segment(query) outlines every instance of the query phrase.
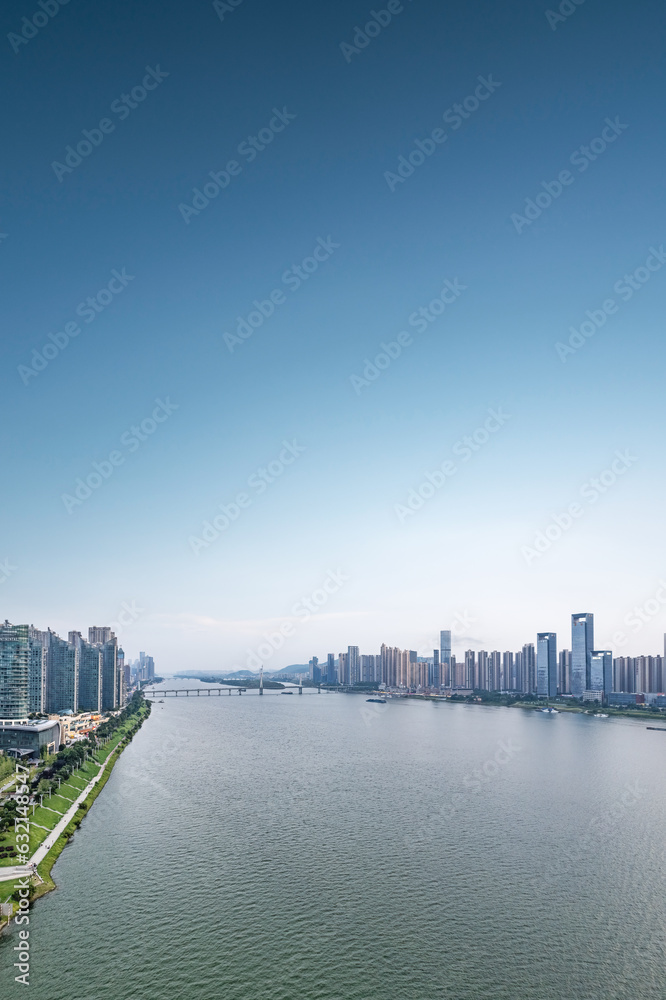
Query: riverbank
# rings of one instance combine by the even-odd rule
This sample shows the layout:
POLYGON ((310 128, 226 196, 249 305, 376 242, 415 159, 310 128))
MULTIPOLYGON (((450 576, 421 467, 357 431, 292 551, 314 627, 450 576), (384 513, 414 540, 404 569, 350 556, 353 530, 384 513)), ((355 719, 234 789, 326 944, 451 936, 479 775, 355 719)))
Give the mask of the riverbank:
POLYGON ((624 708, 593 703, 574 703, 558 699, 527 700, 506 698, 493 698, 477 696, 458 696, 448 697, 439 695, 399 694, 392 697, 406 698, 452 704, 478 705, 488 707, 513 707, 535 711, 539 711, 548 706, 556 708, 558 712, 564 712, 593 715, 603 713, 610 717, 626 717, 651 721, 662 721, 666 726, 666 713, 658 709, 624 708))
MULTIPOLYGON (((89 761, 83 770, 90 779, 84 788, 80 788, 73 782, 80 779, 79 771, 62 784, 60 792, 68 789, 78 791, 79 795, 72 800, 65 795, 57 795, 53 798, 62 799, 70 804, 61 815, 48 807, 38 807, 30 818, 31 846, 36 848, 25 865, 8 867, 6 875, 0 865, 0 902, 13 904, 13 913, 18 909, 18 902, 14 897, 17 881, 30 876, 30 903, 56 888, 51 872, 58 858, 66 846, 70 843, 86 814, 108 780, 117 760, 122 752, 150 714, 151 708, 150 703, 144 701, 139 710, 124 721, 113 733, 106 744, 98 748, 93 754, 94 762, 89 761), (34 829, 38 825, 33 819, 39 812, 41 820, 44 809, 61 816, 50 829, 39 825, 42 835, 34 839, 34 829), (98 771, 90 777, 90 769, 96 766, 98 771)), ((0 934, 7 927, 11 918, 0 918, 0 934)))

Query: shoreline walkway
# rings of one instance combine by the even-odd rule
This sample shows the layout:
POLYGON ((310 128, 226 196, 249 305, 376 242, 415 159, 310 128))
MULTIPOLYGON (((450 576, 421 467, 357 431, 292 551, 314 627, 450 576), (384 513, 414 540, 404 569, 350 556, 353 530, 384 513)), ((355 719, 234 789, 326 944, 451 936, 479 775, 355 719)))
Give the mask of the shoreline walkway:
POLYGON ((85 800, 92 789, 101 779, 109 763, 114 758, 115 747, 103 764, 99 765, 99 770, 80 794, 72 803, 71 807, 63 814, 61 819, 51 831, 29 860, 23 865, 5 868, 0 865, 0 881, 7 881, 17 878, 21 878, 36 872, 36 868, 46 856, 74 816, 81 802, 85 800))

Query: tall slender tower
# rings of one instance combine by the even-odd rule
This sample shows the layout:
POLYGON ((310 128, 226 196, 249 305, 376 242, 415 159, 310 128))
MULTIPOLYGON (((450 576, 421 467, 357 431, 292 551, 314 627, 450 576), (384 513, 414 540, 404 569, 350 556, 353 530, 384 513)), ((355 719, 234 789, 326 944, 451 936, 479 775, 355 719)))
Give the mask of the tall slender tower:
POLYGON ((551 632, 537 633, 537 695, 541 698, 555 698, 557 694, 558 682, 558 666, 556 646, 556 634, 551 632))
POLYGON ((263 664, 260 669, 260 676, 259 695, 262 696, 264 692, 263 687, 263 664))
POLYGON ((449 688, 455 686, 455 681, 451 674, 451 630, 442 630, 440 633, 440 661, 441 681, 442 685, 449 688))
POLYGON ((594 615, 589 613, 572 614, 571 684, 571 694, 576 698, 582 698, 585 691, 589 689, 591 661, 591 654, 594 647, 594 615))

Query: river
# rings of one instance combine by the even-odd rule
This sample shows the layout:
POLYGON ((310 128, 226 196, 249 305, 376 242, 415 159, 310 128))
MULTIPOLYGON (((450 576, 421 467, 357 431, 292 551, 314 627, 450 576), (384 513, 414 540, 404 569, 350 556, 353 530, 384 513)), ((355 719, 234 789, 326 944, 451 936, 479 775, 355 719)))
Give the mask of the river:
MULTIPOLYGON (((404 700, 373 706, 357 695, 248 693, 241 696, 164 699, 120 758, 105 788, 53 870, 58 890, 38 902, 30 913, 32 1000, 171 1000, 187 996, 188 1000, 481 1000, 665 1000, 664 947, 666 932, 666 734, 648 731, 641 721, 404 700)), ((0 996, 14 995, 12 933, 0 943, 0 996)))

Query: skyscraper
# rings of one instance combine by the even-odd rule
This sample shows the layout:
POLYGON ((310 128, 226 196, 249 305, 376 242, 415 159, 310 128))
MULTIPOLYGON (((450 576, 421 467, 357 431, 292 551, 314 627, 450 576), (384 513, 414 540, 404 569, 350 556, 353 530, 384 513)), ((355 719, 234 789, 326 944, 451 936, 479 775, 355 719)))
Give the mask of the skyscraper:
POLYGON ((78 649, 78 670, 79 674, 78 695, 78 709, 82 711, 100 713, 102 705, 102 684, 103 654, 99 645, 86 642, 79 632, 69 632, 70 642, 78 649))
POLYGON ((433 652, 432 675, 430 679, 430 683, 433 688, 439 689, 442 685, 442 676, 440 666, 440 650, 436 649, 433 652))
POLYGON ((96 643, 103 644, 109 640, 112 634, 110 627, 97 627, 89 627, 88 632, 88 642, 92 644, 96 643))
POLYGON ((353 686, 360 682, 360 663, 359 646, 348 646, 348 660, 349 684, 353 686))
POLYGON ((506 691, 511 691, 515 689, 514 655, 511 651, 505 651, 502 656, 502 689, 506 691))
POLYGON ((26 718, 29 712, 29 627, 25 625, 12 625, 7 620, 0 627, 0 718, 16 720, 26 718))
MULTIPOLYGON (((452 651, 451 634, 451 630, 440 631, 440 657, 439 655, 442 683, 446 687, 452 687, 456 685, 451 673, 451 655, 452 651)), ((665 647, 666 645, 666 636, 665 638, 665 647)))
POLYGON ((489 656, 489 690, 498 691, 501 689, 502 685, 501 679, 502 675, 502 654, 498 651, 492 651, 489 656))
POLYGON ((46 698, 46 651, 43 632, 30 625, 29 631, 29 712, 42 714, 45 710, 46 698))
POLYGON ((594 647, 594 617, 591 613, 572 614, 572 646, 571 669, 571 694, 577 698, 582 698, 585 691, 589 689, 590 669, 591 654, 594 647))
POLYGON ((327 671, 326 680, 329 685, 335 685, 337 682, 335 663, 335 656, 333 653, 329 653, 327 657, 327 671))
POLYGON ((613 656, 612 651, 605 650, 603 651, 592 651, 590 657, 590 670, 589 685, 587 690, 603 692, 604 700, 606 700, 612 691, 613 671, 613 656))
POLYGON ((524 645, 522 649, 522 665, 523 683, 521 689, 522 693, 532 694, 536 694, 536 657, 534 644, 530 643, 524 645))
POLYGON ((467 650, 465 653, 465 678, 464 682, 465 688, 470 690, 474 688, 475 683, 476 665, 476 655, 474 650, 467 650))
POLYGON ((571 694, 571 650, 560 650, 559 658, 558 677, 558 689, 560 694, 571 694))
POLYGON ((52 713, 76 712, 78 708, 79 654, 77 646, 63 639, 49 628, 46 633, 46 671, 47 675, 46 692, 46 711, 52 713))
POLYGON ((118 708, 118 687, 117 638, 111 630, 97 630, 90 629, 89 634, 93 632, 102 633, 108 631, 108 637, 101 645, 103 657, 102 711, 108 711, 118 708))
POLYGON ((558 680, 558 666, 556 644, 556 634, 552 632, 537 633, 537 662, 536 666, 537 676, 537 696, 543 698, 555 698, 557 694, 558 680))

